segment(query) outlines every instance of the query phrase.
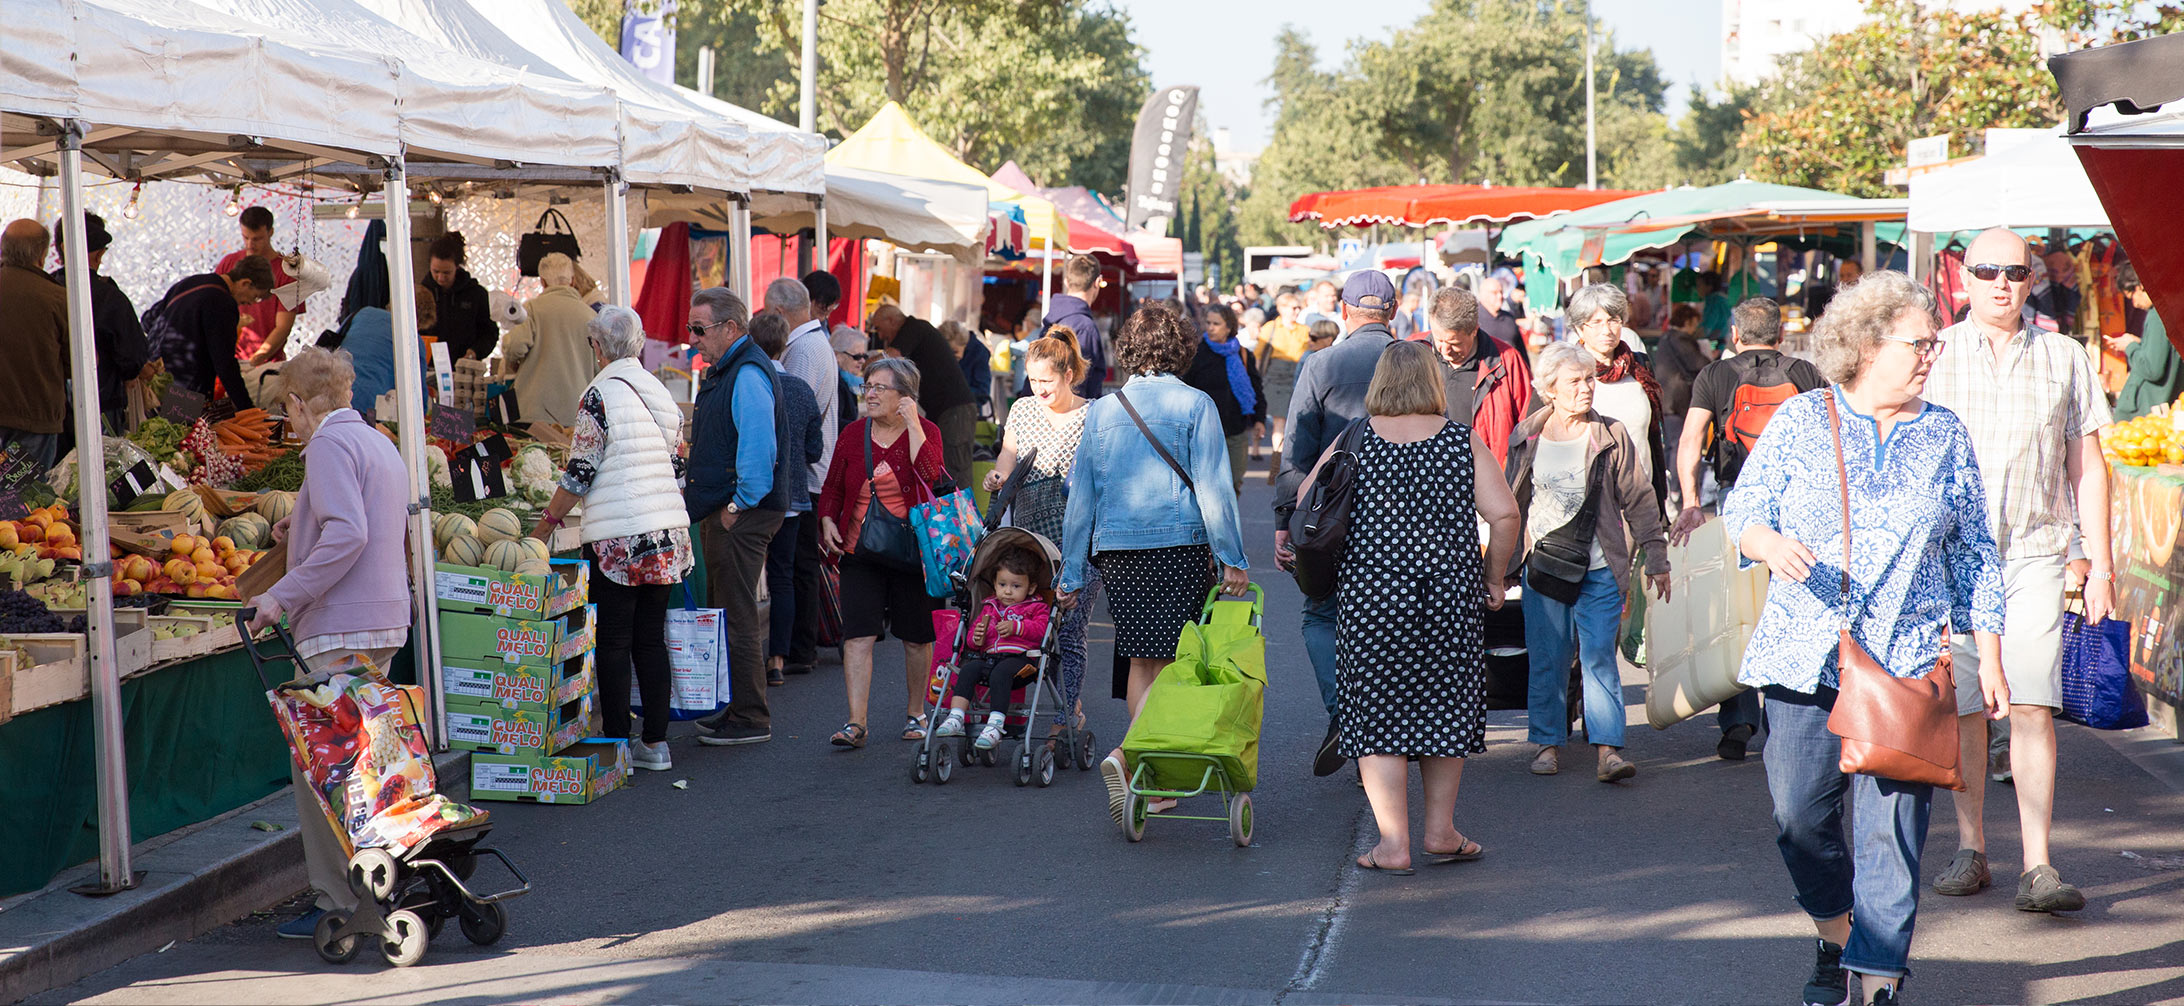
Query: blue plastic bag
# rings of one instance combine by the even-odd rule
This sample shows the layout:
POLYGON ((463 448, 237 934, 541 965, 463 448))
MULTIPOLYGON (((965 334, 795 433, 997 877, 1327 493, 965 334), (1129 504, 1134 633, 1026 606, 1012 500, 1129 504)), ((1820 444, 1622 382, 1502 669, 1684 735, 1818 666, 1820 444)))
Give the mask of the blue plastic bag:
POLYGON ((2148 712, 2131 679, 2129 664, 2131 626, 2128 622, 2106 618, 2097 626, 2088 628, 2083 614, 2067 610, 2063 616, 2063 640, 2061 666, 2062 717, 2096 729, 2109 730, 2131 729, 2149 724, 2148 712))

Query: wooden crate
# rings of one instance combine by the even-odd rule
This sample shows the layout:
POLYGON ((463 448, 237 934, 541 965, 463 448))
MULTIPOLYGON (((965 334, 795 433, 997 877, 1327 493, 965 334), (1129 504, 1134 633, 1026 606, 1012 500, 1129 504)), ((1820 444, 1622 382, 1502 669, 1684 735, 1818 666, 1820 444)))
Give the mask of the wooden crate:
POLYGON ((189 624, 197 626, 198 632, 184 637, 151 640, 151 659, 156 663, 190 658, 210 652, 210 640, 213 624, 209 617, 178 615, 165 616, 154 616, 149 619, 148 630, 163 625, 189 624))

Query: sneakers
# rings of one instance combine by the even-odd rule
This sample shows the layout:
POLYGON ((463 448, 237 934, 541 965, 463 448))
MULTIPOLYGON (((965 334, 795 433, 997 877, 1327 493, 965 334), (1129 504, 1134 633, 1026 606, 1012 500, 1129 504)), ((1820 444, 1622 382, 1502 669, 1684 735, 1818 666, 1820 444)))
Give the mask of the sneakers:
POLYGON ((935 736, 941 738, 959 737, 965 734, 965 719, 962 711, 952 711, 943 721, 937 729, 935 736))
POLYGON ((315 931, 320 918, 325 915, 325 910, 315 907, 294 919, 279 925, 276 931, 278 937, 285 939, 310 940, 315 938, 315 931))
POLYGON ((989 716, 980 733, 973 743, 974 749, 984 751, 993 749, 1000 741, 1005 720, 1003 714, 996 713, 989 716))
POLYGON ((673 766, 666 741, 650 743, 639 741, 633 741, 630 747, 631 764, 634 768, 661 771, 670 770, 673 766))
POLYGON ((1952 896, 1966 896, 1975 894, 1991 885, 1991 875, 1985 853, 1976 850, 1959 849, 1949 864, 1933 884, 1935 893, 1952 896))
POLYGON ((2063 882, 2052 865, 2043 864, 2022 875, 2013 906, 2020 911, 2048 913, 2078 911, 2086 905, 2085 897, 2078 889, 2063 882))
POLYGON ((1900 987, 1883 987, 1874 994, 1870 1006, 1899 1006, 1900 1001, 1898 993, 1900 987))
POLYGON ((1746 759, 1748 752, 1748 744, 1755 731, 1751 725, 1740 724, 1727 728, 1717 746, 1717 756, 1724 760, 1741 761, 1746 759))
POLYGON ((1800 1002, 1806 1006, 1847 1006, 1850 998, 1848 972, 1840 965, 1844 947, 1816 938, 1816 956, 1811 978, 1805 986, 1800 1002))
POLYGON ((697 729, 697 738, 701 744, 712 746, 726 746, 759 743, 771 740, 770 728, 723 723, 715 726, 705 726, 701 720, 697 729))
POLYGON ((1559 772, 1559 756, 1558 751, 1555 747, 1541 746, 1529 766, 1530 772, 1535 775, 1553 775, 1559 772))

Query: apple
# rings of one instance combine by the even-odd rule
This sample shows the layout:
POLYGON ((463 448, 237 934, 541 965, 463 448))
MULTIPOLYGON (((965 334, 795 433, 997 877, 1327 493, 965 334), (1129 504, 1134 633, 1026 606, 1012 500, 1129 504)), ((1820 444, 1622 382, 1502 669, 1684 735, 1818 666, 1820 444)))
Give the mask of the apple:
POLYGON ((138 581, 125 577, 112 580, 112 589, 114 596, 121 597, 133 596, 142 592, 142 586, 138 581))
POLYGON ((151 593, 172 594, 178 592, 178 586, 173 580, 162 575, 153 578, 145 582, 145 591, 151 593))
POLYGON ((204 599, 210 596, 207 592, 208 585, 200 583, 192 583, 185 588, 185 596, 194 599, 204 599))
POLYGON ((81 560, 82 554, 80 547, 72 545, 55 549, 56 558, 68 560, 81 560))
POLYGON ((226 556, 223 564, 229 573, 239 573, 249 567, 249 559, 245 553, 231 553, 226 556))
POLYGON ((46 536, 44 524, 24 522, 17 526, 17 535, 20 541, 24 543, 42 542, 46 536))

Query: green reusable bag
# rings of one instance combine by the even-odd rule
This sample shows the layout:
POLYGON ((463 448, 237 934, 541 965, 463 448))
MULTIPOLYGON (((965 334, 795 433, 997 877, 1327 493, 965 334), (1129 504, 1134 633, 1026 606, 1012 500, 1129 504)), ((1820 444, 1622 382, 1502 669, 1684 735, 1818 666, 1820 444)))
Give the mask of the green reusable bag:
POLYGON ((1148 689, 1141 711, 1122 744, 1130 763, 1146 766, 1151 788, 1185 792, 1220 785, 1220 780, 1205 780, 1206 762, 1192 758, 1166 758, 1162 755, 1201 755, 1218 761, 1233 793, 1255 789, 1265 684, 1265 641, 1257 621, 1262 599, 1255 585, 1251 601, 1210 601, 1203 621, 1183 627, 1174 661, 1163 669, 1148 689))

